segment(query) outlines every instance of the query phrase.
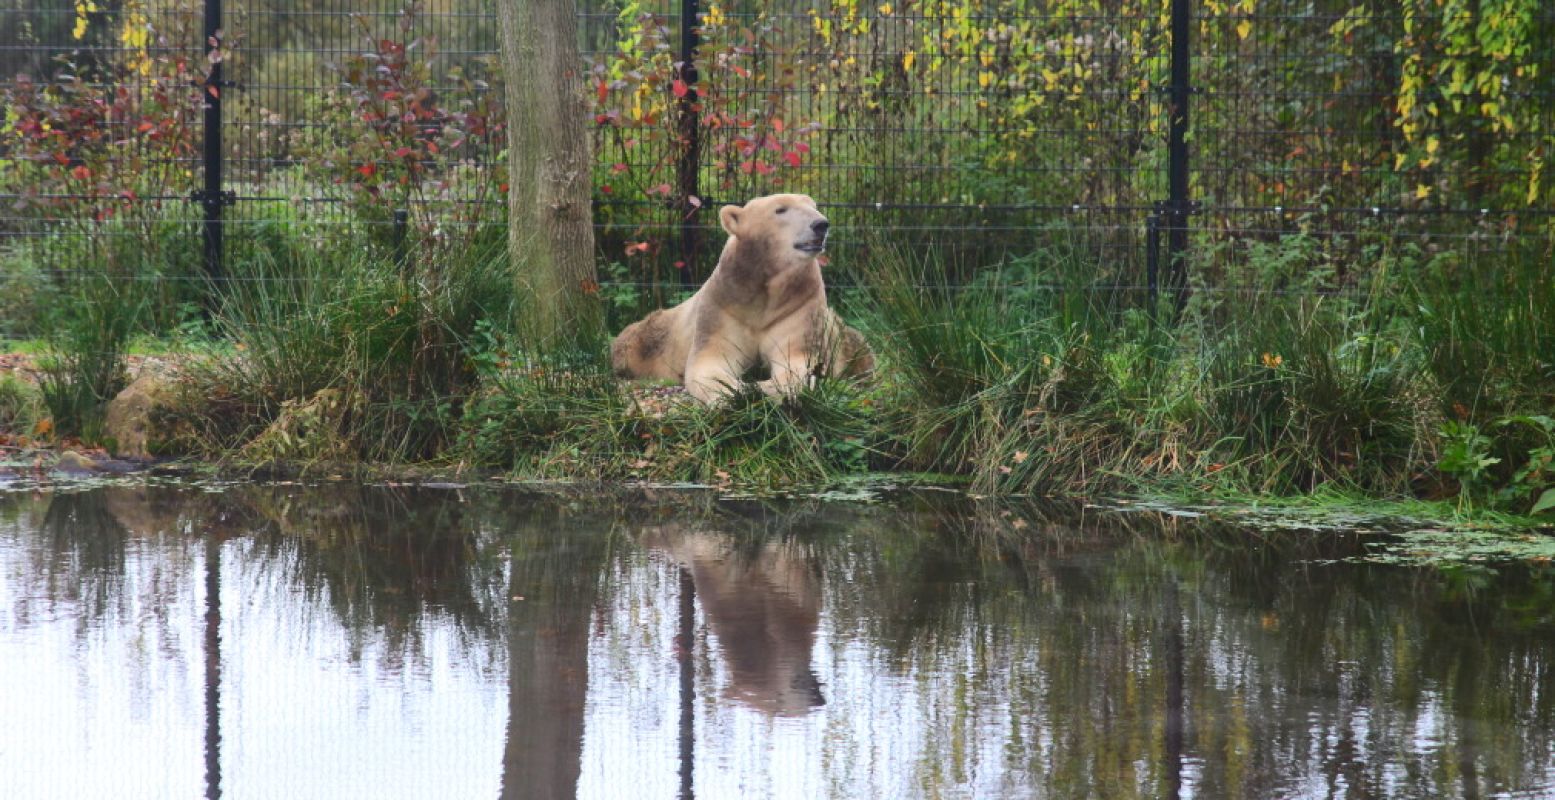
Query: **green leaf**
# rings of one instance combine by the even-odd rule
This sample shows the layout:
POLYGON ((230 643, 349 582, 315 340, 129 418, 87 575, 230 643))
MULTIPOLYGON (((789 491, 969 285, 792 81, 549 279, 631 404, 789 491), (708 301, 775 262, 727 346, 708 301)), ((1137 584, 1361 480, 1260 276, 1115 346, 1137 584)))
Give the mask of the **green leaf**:
POLYGON ((1551 488, 1544 491, 1529 512, 1532 515, 1555 509, 1555 488, 1551 488))

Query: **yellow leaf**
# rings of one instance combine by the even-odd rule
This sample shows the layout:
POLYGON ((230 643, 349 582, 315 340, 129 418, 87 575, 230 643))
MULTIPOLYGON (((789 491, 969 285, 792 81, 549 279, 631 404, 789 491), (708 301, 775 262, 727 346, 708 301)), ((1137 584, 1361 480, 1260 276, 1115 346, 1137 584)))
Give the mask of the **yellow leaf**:
POLYGON ((893 8, 890 3, 886 3, 878 6, 879 13, 884 16, 888 16, 892 14, 893 8))
POLYGON ((987 88, 992 80, 992 74, 986 71, 981 71, 978 79, 980 88, 987 88))
POLYGON ((1439 139, 1436 137, 1429 137, 1425 144, 1425 149, 1428 154, 1434 154, 1439 148, 1439 139))
POLYGON ((1243 19, 1236 27, 1239 38, 1244 39, 1249 35, 1251 28, 1251 24, 1249 20, 1243 19))
POLYGON ((912 69, 915 61, 916 55, 914 51, 909 50, 903 55, 902 62, 904 71, 910 72, 912 69))
POLYGON ((1424 200, 1430 196, 1431 188, 1423 184, 1418 184, 1415 193, 1416 199, 1424 200))

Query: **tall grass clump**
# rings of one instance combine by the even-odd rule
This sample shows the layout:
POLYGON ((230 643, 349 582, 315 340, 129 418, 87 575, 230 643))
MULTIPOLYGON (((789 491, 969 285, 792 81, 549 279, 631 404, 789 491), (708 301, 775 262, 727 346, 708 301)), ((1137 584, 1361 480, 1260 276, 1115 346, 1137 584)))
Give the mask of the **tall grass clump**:
POLYGON ((50 225, 8 244, 0 254, 0 325, 8 336, 42 338, 48 349, 38 363, 40 389, 51 426, 58 435, 98 443, 104 407, 125 384, 126 352, 135 335, 171 333, 196 313, 205 286, 199 277, 199 239, 189 214, 161 207, 150 213, 105 214, 101 218, 69 220, 50 225))
POLYGON ((917 468, 970 475, 977 491, 1053 493, 1175 489, 1275 493, 1307 492, 1326 485, 1398 494, 1432 468, 1438 455, 1432 385, 1411 332, 1410 304, 1400 301, 1397 276, 1384 265, 1335 291, 1336 276, 1317 263, 1322 248, 1297 242, 1249 245, 1232 274, 1216 276, 1216 286, 1197 285, 1185 306, 1135 293, 1097 261, 1059 239, 1025 257, 959 280, 937 263, 887 249, 865 269, 870 326, 879 332, 890 407, 899 409, 908 444, 906 462, 917 468))
POLYGON ((1409 345, 1407 306, 1396 301, 1396 278, 1386 261, 1343 286, 1307 237, 1290 237, 1282 242, 1251 244, 1240 269, 1222 277, 1222 289, 1198 285, 1183 328, 1182 355, 1199 368, 1196 393, 1202 404, 1204 434, 1212 438, 1204 456, 1254 492, 1310 492, 1325 483, 1396 493, 1431 459, 1431 386, 1421 381, 1420 354, 1409 345))
POLYGON ((1404 254, 1412 274, 1407 294, 1418 309, 1415 332, 1426 355, 1426 365, 1441 387, 1443 401, 1479 415, 1503 415, 1533 407, 1555 405, 1555 272, 1549 268, 1555 256, 1548 241, 1513 240, 1494 250, 1466 248, 1427 255, 1415 248, 1404 254))
POLYGON ((195 375, 210 408, 199 421, 207 447, 222 452, 240 449, 255 460, 292 460, 326 456, 389 462, 426 459, 439 454, 453 438, 452 425, 475 380, 468 347, 480 320, 508 321, 511 294, 504 249, 478 240, 472 245, 426 252, 399 264, 372 250, 322 247, 314 249, 255 250, 240 279, 229 282, 217 319, 218 330, 233 343, 231 356, 207 360, 195 375))
POLYGON ((42 400, 36 388, 26 381, 9 374, 0 375, 0 433, 29 434, 36 430, 36 425, 43 417, 42 400))
POLYGON ((906 443, 905 462, 917 469, 971 475, 979 491, 1040 490, 1083 483, 1120 441, 1113 421, 1103 421, 1096 412, 1106 406, 1107 387, 1115 383, 1123 392, 1136 392, 1152 371, 1147 335, 1114 350, 1117 329, 1132 319, 1121 310, 1116 291, 1073 249, 1060 243, 963 281, 939 261, 885 246, 862 270, 868 290, 867 325, 880 333, 882 372, 887 378, 890 407, 898 409, 906 443))
POLYGON ((903 414, 907 463, 923 468, 959 472, 987 442, 988 431, 998 422, 1009 395, 1030 383, 1035 344, 1030 310, 1018 308, 998 283, 958 284, 940 262, 885 245, 858 268, 868 295, 863 304, 867 327, 888 343, 879 354, 880 373, 888 378, 889 404, 903 414))
POLYGON ((1437 466, 1446 480, 1455 483, 1461 502, 1492 505, 1514 511, 1555 509, 1555 419, 1555 274, 1549 267, 1555 257, 1549 238, 1528 237, 1496 242, 1493 248, 1478 241, 1460 249, 1429 254, 1416 247, 1403 254, 1402 262, 1411 269, 1406 296, 1416 310, 1412 332, 1429 373, 1440 388, 1437 403, 1441 457, 1437 466))
POLYGON ((61 437, 75 436, 94 444, 100 438, 105 406, 126 384, 127 347, 143 313, 144 300, 140 282, 105 272, 91 271, 71 278, 57 294, 58 303, 45 320, 47 351, 38 361, 40 393, 55 433, 61 437))

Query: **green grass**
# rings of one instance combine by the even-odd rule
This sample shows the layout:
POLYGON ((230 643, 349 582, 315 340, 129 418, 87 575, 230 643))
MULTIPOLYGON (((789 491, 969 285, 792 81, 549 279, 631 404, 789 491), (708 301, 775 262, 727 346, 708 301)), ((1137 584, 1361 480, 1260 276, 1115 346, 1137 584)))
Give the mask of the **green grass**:
POLYGON ((330 436, 340 438, 339 455, 367 461, 418 461, 436 458, 448 449, 461 403, 474 387, 473 349, 478 324, 485 319, 507 324, 511 294, 502 251, 488 246, 430 254, 404 269, 372 250, 284 249, 275 253, 257 252, 243 270, 250 279, 230 284, 212 324, 218 336, 232 343, 231 357, 195 359, 191 378, 211 413, 198 409, 185 416, 206 453, 233 453, 274 425, 286 428, 285 413, 305 408, 323 390, 344 396, 343 413, 331 416, 330 436))
MULTIPOLYGON (((567 351, 525 349, 501 243, 420 252, 404 266, 371 248, 281 246, 249 250, 212 321, 179 340, 210 343, 185 356, 192 366, 181 446, 201 456, 251 461, 414 463, 500 471, 520 477, 700 483, 765 491, 833 483, 876 472, 949 475, 982 494, 1084 495, 1169 492, 1182 497, 1296 497, 1336 491, 1365 497, 1442 499, 1484 511, 1529 512, 1555 483, 1555 313, 1555 284, 1538 243, 1509 244, 1494 252, 1424 254, 1408 245, 1372 250, 1369 263, 1341 278, 1310 239, 1250 243, 1209 271, 1181 308, 1168 297, 1155 304, 1057 228, 1042 248, 998 265, 953 264, 875 243, 869 259, 850 268, 860 281, 843 313, 873 342, 880 368, 869 382, 826 381, 782 401, 747 390, 712 408, 620 383, 607 370, 605 330, 582 331, 567 351)), ((46 342, 45 407, 58 420, 100 406, 128 347, 155 349, 165 338, 136 339, 124 320, 147 318, 106 285, 84 288, 46 342)))
POLYGON ((23 434, 28 434, 35 430, 39 420, 44 418, 42 398, 36 387, 26 381, 9 374, 0 375, 0 432, 13 431, 23 434))
POLYGON ((110 273, 95 273, 71 279, 60 291, 61 307, 53 311, 45 352, 37 358, 40 392, 54 430, 60 436, 75 436, 91 444, 99 441, 105 405, 126 385, 127 346, 147 300, 138 282, 110 273))

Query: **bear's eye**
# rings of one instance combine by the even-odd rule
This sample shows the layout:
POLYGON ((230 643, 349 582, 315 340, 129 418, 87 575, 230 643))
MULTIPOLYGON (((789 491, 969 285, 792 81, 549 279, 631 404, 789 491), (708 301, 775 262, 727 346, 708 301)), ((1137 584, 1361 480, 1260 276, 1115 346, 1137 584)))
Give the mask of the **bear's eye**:
POLYGON ((787 207, 781 207, 774 213, 781 214, 786 213, 787 209, 787 207))

